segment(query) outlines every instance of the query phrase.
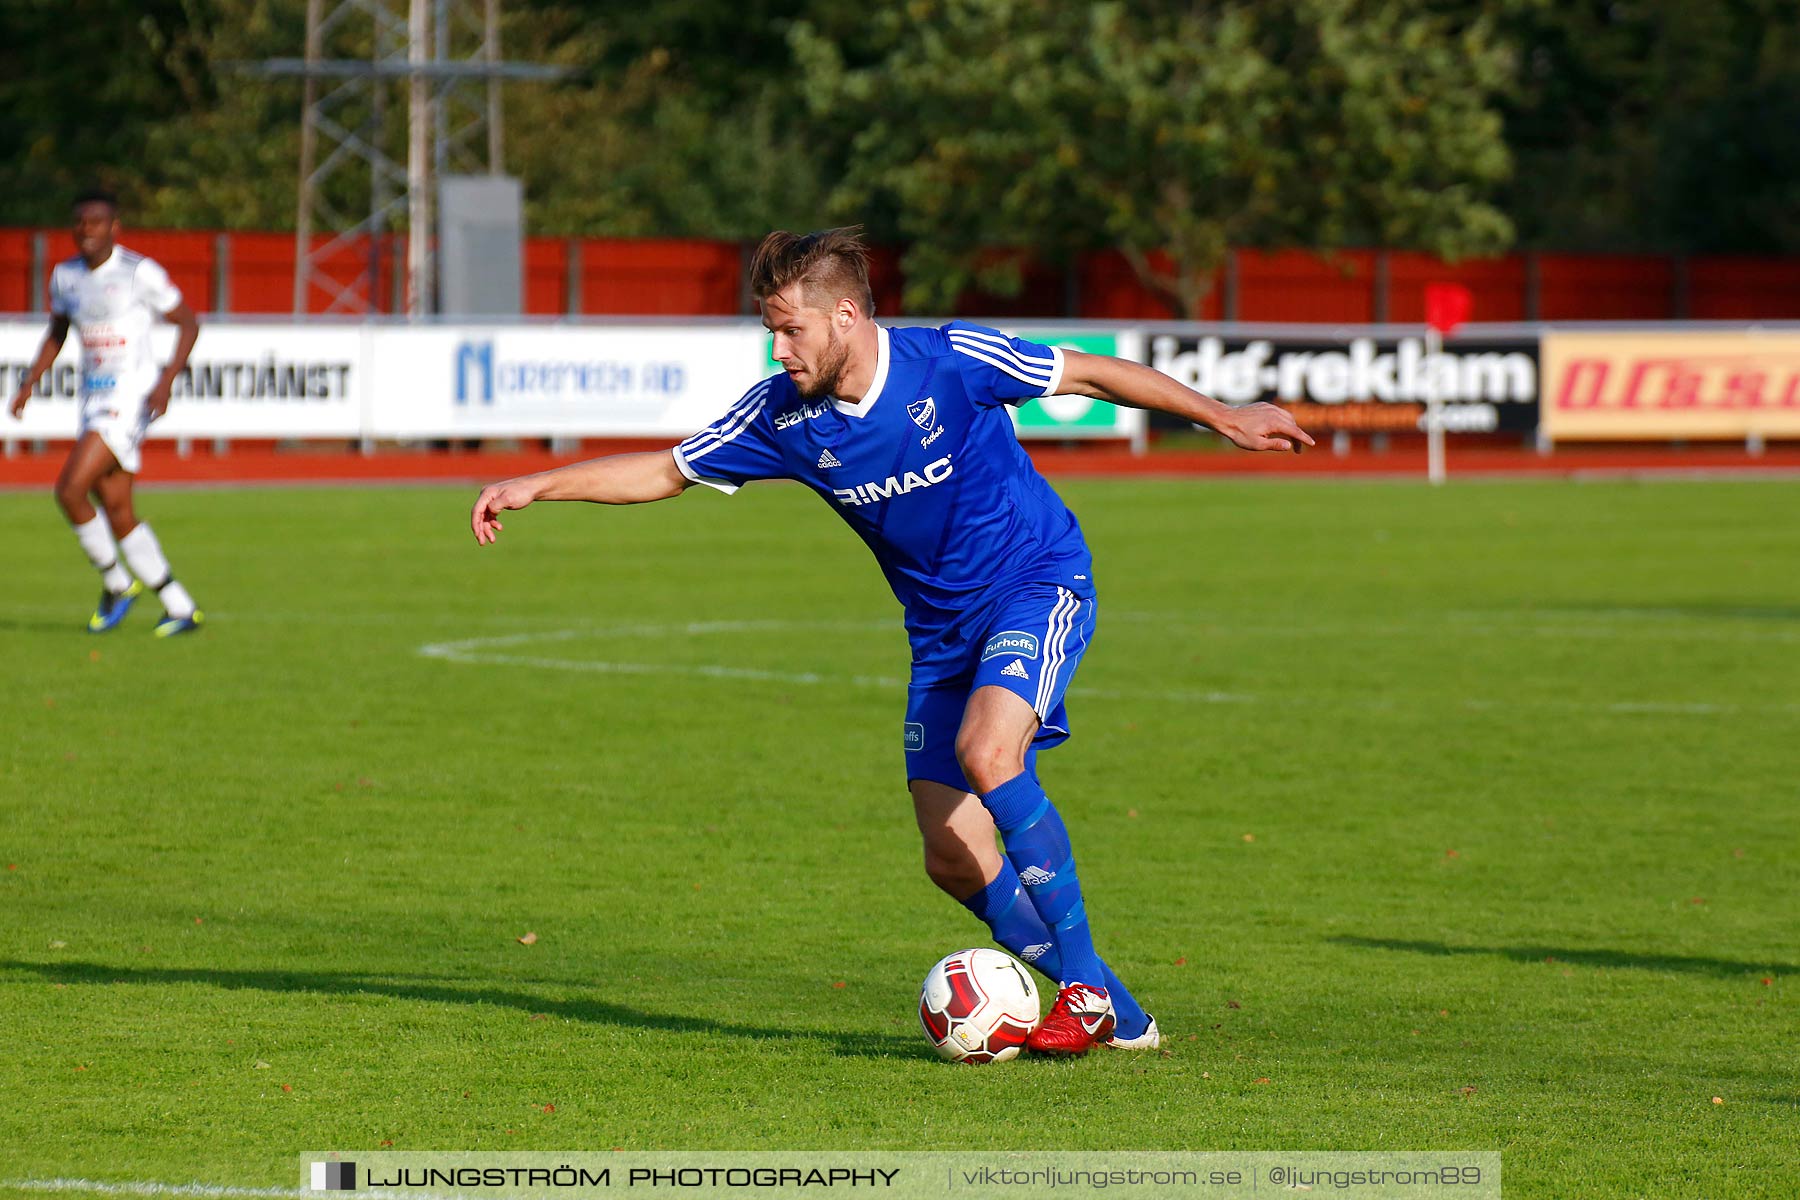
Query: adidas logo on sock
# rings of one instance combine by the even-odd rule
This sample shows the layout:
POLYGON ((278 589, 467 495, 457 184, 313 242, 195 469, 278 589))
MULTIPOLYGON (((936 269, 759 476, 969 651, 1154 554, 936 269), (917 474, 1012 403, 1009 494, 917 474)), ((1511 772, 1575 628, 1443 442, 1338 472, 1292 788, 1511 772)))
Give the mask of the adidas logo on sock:
POLYGON ((843 464, 827 448, 823 451, 816 464, 818 468, 823 469, 839 467, 843 464))
POLYGON ((1028 679, 1029 675, 1022 665, 1023 660, 1016 658, 999 672, 1005 676, 1028 679))
POLYGON ((1046 942, 1027 946, 1020 951, 1020 957, 1028 964, 1036 961, 1052 948, 1052 943, 1046 942))
POLYGON ((1026 887, 1039 886, 1049 883, 1055 878, 1054 874, 1036 866, 1030 866, 1020 873, 1020 880, 1026 887))

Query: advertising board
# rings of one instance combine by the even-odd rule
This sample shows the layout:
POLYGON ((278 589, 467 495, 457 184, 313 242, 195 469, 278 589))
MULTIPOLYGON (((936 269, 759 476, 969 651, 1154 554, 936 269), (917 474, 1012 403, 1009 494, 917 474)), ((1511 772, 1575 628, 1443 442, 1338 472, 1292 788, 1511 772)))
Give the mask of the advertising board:
POLYGON ((1544 430, 1552 440, 1615 439, 1725 439, 1800 437, 1800 333, 1743 331, 1673 331, 1650 333, 1551 332, 1544 334, 1544 430))
POLYGON ((443 325, 380 330, 371 367, 369 436, 377 438, 474 438, 494 436, 683 437, 723 414, 761 374, 766 335, 753 327, 581 326, 532 327, 443 325))
POLYGON ((1146 363, 1187 385, 1232 405, 1266 400, 1289 408, 1308 432, 1400 432, 1422 430, 1427 399, 1434 389, 1442 404, 1447 432, 1531 432, 1538 420, 1538 360, 1536 339, 1503 340, 1449 339, 1440 354, 1427 354, 1423 337, 1384 335, 1247 337, 1238 335, 1153 333, 1147 339, 1146 363))
MULTIPOLYGON (((151 428, 154 437, 350 438, 358 435, 363 422, 370 329, 357 326, 222 323, 207 324, 186 369, 173 383, 169 413, 151 428)), ((78 336, 72 331, 54 365, 42 378, 20 421, 0 416, 0 435, 10 438, 73 438, 78 422, 78 336)), ((9 400, 24 378, 42 340, 47 323, 0 322, 0 388, 9 400)), ((153 333, 156 358, 161 362, 172 353, 176 330, 164 326, 153 333)))

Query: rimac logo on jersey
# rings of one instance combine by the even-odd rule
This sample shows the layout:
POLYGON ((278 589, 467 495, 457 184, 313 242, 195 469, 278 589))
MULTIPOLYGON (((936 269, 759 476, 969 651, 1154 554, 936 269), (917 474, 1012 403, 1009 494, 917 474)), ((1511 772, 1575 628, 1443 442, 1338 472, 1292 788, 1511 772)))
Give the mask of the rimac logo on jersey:
POLYGON ((1034 634, 1024 631, 1010 630, 998 633, 989 639, 984 647, 981 660, 985 661, 1000 654, 1013 654, 1025 658, 1036 659, 1038 655, 1038 639, 1034 634))
POLYGON ((919 472, 909 471, 900 476, 890 476, 883 480, 870 482, 847 489, 834 489, 833 497, 840 504, 853 507, 877 502, 913 491, 931 487, 949 477, 953 470, 950 455, 929 463, 919 472))
POLYGON ((912 420, 922 429, 931 430, 936 418, 936 410, 934 397, 928 396, 908 406, 908 413, 912 420))

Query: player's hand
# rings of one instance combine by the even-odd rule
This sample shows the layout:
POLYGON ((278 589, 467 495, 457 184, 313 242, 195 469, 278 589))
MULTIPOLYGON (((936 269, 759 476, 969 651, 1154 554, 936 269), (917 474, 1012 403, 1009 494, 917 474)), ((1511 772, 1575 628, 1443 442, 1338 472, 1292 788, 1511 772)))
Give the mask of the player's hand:
POLYGON ((477 543, 483 545, 490 544, 497 540, 496 534, 504 528, 497 515, 502 511, 523 509, 536 499, 533 487, 525 480, 509 480, 485 487, 474 504, 471 516, 471 526, 477 543))
POLYGON ((153 422, 161 418, 166 412, 170 403, 171 381, 164 378, 159 380, 147 395, 145 403, 149 422, 153 422))
POLYGON ((21 388, 11 401, 8 409, 9 415, 13 418, 20 418, 30 397, 30 388, 21 388))
POLYGON ((1315 440, 1302 429, 1288 411, 1274 404, 1258 402, 1232 410, 1231 419, 1220 425, 1219 430, 1240 448, 1255 451, 1269 450, 1301 452, 1303 446, 1316 446, 1315 440))

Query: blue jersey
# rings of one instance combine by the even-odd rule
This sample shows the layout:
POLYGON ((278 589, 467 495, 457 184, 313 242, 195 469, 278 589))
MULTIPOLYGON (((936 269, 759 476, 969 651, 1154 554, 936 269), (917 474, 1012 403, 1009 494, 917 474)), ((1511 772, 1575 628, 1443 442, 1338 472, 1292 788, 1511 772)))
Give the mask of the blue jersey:
POLYGON ((1057 393, 1063 366, 1062 351, 958 321, 940 328, 878 328, 878 359, 872 386, 857 405, 831 397, 803 400, 784 371, 755 385, 724 416, 675 447, 675 462, 688 478, 729 493, 750 480, 780 478, 801 482, 830 504, 870 547, 903 608, 916 663, 924 663, 959 643, 952 632, 1020 584, 1057 584, 1087 598, 1094 596, 1090 554, 1075 518, 1026 456, 1002 405, 1057 393))

